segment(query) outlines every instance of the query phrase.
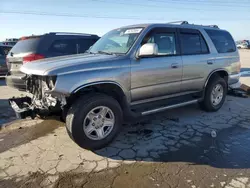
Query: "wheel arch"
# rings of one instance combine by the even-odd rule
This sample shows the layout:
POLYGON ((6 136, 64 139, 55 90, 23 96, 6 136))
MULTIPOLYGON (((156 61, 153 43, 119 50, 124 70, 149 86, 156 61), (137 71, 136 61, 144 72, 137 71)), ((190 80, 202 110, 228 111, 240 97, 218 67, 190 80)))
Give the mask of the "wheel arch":
POLYGON ((71 93, 71 97, 69 98, 75 98, 80 95, 85 95, 83 94, 94 92, 107 94, 107 95, 111 96, 117 100, 119 104, 123 107, 128 104, 130 99, 128 91, 125 90, 119 83, 112 81, 102 81, 100 82, 96 82, 85 84, 77 88, 71 93))
POLYGON ((213 71, 208 75, 208 76, 205 83, 204 87, 205 89, 208 83, 211 79, 213 76, 217 75, 226 80, 227 84, 228 82, 228 75, 229 75, 227 71, 228 70, 222 69, 217 69, 213 71))

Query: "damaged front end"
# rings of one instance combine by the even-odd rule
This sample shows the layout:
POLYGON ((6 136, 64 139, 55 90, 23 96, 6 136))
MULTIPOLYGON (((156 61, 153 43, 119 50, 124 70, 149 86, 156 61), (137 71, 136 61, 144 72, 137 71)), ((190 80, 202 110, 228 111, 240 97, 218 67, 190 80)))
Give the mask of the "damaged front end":
POLYGON ((54 91, 56 80, 56 76, 42 76, 32 75, 28 75, 24 78, 26 82, 26 90, 28 93, 28 95, 24 97, 17 98, 13 98, 9 99, 9 103, 16 113, 17 117, 23 119, 27 117, 29 117, 33 118, 37 116, 41 116, 42 117, 52 115, 59 115, 66 104, 66 100, 65 96, 54 91))

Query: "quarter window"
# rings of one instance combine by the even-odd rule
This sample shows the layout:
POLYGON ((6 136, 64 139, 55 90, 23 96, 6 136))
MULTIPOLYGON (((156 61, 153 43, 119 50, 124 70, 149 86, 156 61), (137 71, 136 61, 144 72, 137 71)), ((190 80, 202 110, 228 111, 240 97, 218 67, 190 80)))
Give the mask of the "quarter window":
POLYGON ((235 52, 236 50, 236 48, 235 43, 231 35, 227 31, 217 30, 205 29, 207 30, 205 30, 211 39, 216 48, 218 52, 218 53, 222 53, 235 52))
POLYGON ((187 55, 204 54, 209 53, 209 51, 206 43, 204 39, 199 32, 181 32, 180 34, 181 46, 182 53, 183 55, 187 55))

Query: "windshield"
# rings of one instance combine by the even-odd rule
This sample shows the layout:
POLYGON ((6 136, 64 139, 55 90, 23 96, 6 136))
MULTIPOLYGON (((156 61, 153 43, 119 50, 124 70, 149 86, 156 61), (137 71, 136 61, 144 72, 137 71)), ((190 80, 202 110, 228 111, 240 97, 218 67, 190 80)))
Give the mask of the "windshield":
POLYGON ((90 51, 90 53, 101 53, 120 54, 126 54, 130 49, 139 35, 143 29, 144 28, 122 28, 114 30, 113 30, 109 32, 106 34, 94 44, 90 51))

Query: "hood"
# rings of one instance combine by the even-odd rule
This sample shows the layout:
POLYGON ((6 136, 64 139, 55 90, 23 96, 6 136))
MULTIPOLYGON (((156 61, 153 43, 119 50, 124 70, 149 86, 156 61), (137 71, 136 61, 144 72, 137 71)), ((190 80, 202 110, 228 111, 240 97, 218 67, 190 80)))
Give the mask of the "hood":
POLYGON ((97 64, 104 62, 115 60, 121 57, 121 56, 112 55, 98 54, 78 54, 76 55, 62 56, 44 59, 27 63, 22 66, 20 70, 24 73, 26 74, 41 75, 52 75, 65 74, 65 73, 79 70, 84 69, 91 69, 101 67, 96 65, 97 64))

